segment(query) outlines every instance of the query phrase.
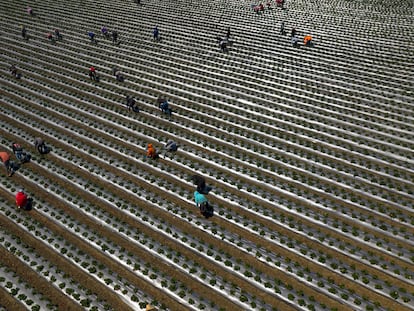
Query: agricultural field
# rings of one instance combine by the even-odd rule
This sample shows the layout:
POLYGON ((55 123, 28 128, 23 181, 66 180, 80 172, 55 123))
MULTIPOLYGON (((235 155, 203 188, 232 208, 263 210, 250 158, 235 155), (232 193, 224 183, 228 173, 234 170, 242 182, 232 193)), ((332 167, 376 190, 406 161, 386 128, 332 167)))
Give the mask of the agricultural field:
POLYGON ((251 1, 223 1, 141 0, 140 4, 131 0, 59 0, 15 1, 0 0, 0 151, 10 151, 15 141, 33 155, 31 161, 20 165, 12 177, 0 170, 0 310, 117 310, 144 310, 149 303, 160 310, 275 311, 308 310, 414 311, 414 40, 413 1, 403 0, 398 2, 345 0, 287 0, 282 9, 270 1, 263 13, 254 12, 251 1), (190 178, 195 174, 202 175, 212 189, 206 197, 214 208, 214 216, 206 220, 195 206, 193 196, 195 187, 190 178), (14 195, 22 187, 34 201, 30 212, 16 208, 14 195), (292 47, 290 35, 293 27, 300 37, 312 35, 313 47, 292 47), (173 112, 171 118, 161 112, 156 101, 159 96, 167 97, 173 112), (52 151, 39 156, 33 145, 35 137, 42 137, 52 151), (216 36, 225 36, 229 27, 231 43, 227 53, 220 50, 216 36), (146 158, 146 147, 151 142, 162 155, 156 160, 146 158), (163 147, 169 139, 179 144, 176 154, 163 154, 163 147), (120 36, 115 44, 100 33, 103 25, 120 36), (126 95, 134 97, 140 110, 136 113, 126 108, 126 95), (46 33, 59 29, 64 39, 48 41, 46 33), (87 72, 94 65, 100 81, 91 81, 87 72), (126 81, 116 81, 112 68, 119 67, 126 81), (14 64, 23 77, 16 79, 8 68, 14 64), (157 26, 162 40, 153 41, 153 27, 157 26), (96 32, 96 43, 88 40, 89 31, 96 32), (22 25, 27 29, 27 39, 22 38, 22 25), (33 17, 27 13, 27 6, 33 8, 33 17), (279 31, 283 21, 286 33, 279 31))

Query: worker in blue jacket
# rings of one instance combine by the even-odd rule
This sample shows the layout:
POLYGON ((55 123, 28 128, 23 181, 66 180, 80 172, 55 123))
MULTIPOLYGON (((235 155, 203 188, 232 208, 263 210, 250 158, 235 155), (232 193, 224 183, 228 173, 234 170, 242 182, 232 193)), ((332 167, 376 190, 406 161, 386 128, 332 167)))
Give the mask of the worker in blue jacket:
POLYGON ((194 197, 195 203, 198 208, 200 208, 200 207, 203 203, 208 202, 207 198, 202 194, 197 191, 194 192, 194 197))

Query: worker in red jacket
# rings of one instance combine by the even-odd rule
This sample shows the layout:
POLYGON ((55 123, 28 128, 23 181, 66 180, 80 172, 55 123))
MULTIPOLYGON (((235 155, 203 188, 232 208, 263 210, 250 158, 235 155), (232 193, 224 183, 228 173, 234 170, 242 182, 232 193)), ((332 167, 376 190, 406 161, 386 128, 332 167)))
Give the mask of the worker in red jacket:
POLYGON ((21 208, 26 209, 28 202, 28 198, 26 194, 25 194, 23 189, 20 189, 17 193, 15 197, 16 204, 17 208, 21 208))

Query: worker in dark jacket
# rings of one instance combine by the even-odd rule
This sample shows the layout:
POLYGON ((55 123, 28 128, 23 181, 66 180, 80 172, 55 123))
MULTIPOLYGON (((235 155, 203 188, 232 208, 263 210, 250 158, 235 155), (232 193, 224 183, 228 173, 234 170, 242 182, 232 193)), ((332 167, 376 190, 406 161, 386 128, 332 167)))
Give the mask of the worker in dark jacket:
POLYGON ((16 66, 16 65, 13 64, 9 69, 11 73, 16 79, 20 79, 22 75, 18 70, 16 66))
POLYGON ((96 38, 95 37, 95 33, 91 31, 90 31, 87 33, 89 37, 91 43, 97 44, 96 38))
POLYGON ((118 34, 117 31, 113 30, 112 33, 112 42, 113 44, 117 43, 118 38, 118 34))
POLYGON ((37 137, 34 144, 36 149, 40 154, 44 154, 47 153, 48 149, 43 139, 39 137, 37 137))
POLYGON ((167 153, 170 153, 172 157, 174 154, 178 149, 178 144, 172 140, 167 140, 169 141, 165 144, 164 149, 165 150, 164 157, 166 157, 167 153))
POLYGON ((155 26, 153 30, 153 37, 155 41, 160 41, 159 31, 157 26, 155 26))
POLYGON ((59 29, 55 29, 54 31, 55 35, 58 40, 62 40, 63 38, 62 34, 60 33, 59 29))
POLYGON ((16 157, 22 164, 30 161, 31 157, 30 153, 25 152, 22 146, 18 143, 13 143, 12 146, 13 153, 14 153, 16 157))
POLYGON ((105 26, 104 25, 101 29, 101 32, 104 37, 108 39, 109 39, 109 35, 110 36, 108 28, 105 26))
POLYGON ((25 26, 22 26, 21 31, 21 32, 23 39, 26 39, 27 41, 28 37, 27 34, 27 30, 25 26))

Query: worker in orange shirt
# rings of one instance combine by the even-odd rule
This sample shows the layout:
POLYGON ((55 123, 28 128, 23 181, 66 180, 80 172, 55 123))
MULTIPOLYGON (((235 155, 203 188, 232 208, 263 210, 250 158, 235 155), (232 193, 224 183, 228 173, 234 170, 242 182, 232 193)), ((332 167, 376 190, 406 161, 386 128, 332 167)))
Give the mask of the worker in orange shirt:
POLYGON ((12 176, 13 172, 13 167, 10 161, 10 155, 6 152, 0 152, 0 158, 4 165, 7 173, 9 177, 12 176))
POLYGON ((151 143, 149 145, 148 143, 147 153, 147 157, 150 158, 155 159, 157 158, 157 154, 155 149, 151 143))
POLYGON ((312 44, 312 37, 309 35, 308 35, 304 37, 304 45, 307 46, 311 46, 312 44))

